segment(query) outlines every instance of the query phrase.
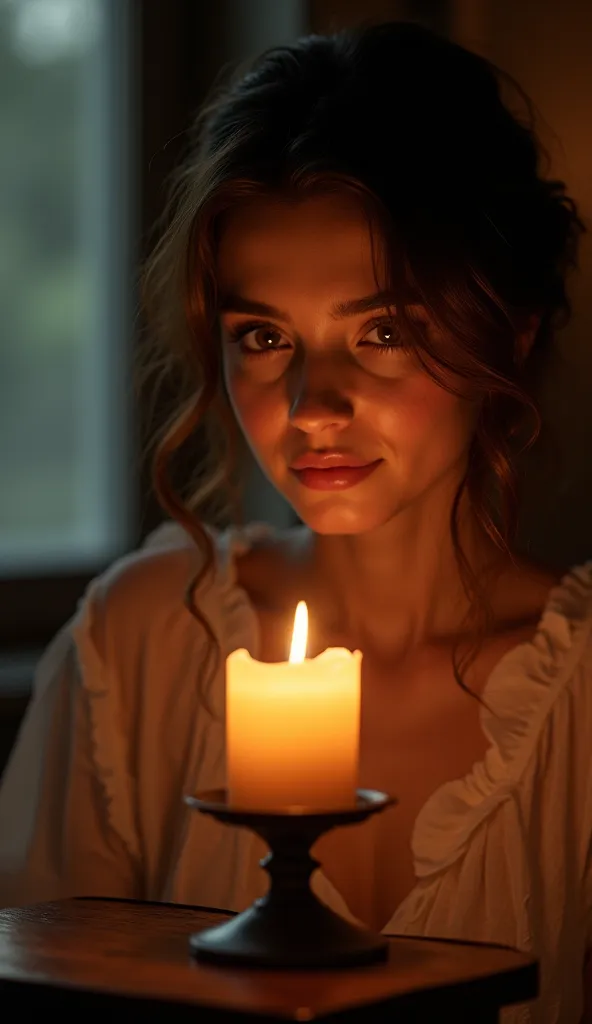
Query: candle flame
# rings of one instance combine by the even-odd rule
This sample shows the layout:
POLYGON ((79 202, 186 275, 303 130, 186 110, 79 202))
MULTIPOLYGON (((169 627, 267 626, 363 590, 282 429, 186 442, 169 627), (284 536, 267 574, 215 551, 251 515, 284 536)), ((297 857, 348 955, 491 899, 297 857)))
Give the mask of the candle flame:
POLYGON ((308 612, 306 602, 300 601, 297 606, 295 614, 294 624, 289 659, 289 663, 300 663, 305 660, 308 635, 308 612))

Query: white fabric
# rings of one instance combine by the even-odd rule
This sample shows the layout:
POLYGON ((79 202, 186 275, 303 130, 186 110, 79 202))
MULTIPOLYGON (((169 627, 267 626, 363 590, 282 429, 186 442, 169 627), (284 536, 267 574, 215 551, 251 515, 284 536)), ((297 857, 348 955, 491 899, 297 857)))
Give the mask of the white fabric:
MULTIPOLYGON (((266 890, 266 876, 257 864, 264 849, 252 834, 187 810, 183 794, 225 785, 223 670, 219 669, 206 692, 208 708, 199 693, 204 636, 183 603, 185 587, 196 568, 196 551, 190 539, 172 524, 154 534, 142 550, 121 560, 91 585, 71 623, 57 636, 40 663, 31 703, 0 789, 0 906, 85 894, 132 897, 242 910, 266 890)), ((484 760, 464 778, 438 788, 416 820, 412 843, 418 881, 414 890, 394 912, 384 932, 498 942, 532 952, 541 959, 542 994, 537 1002, 503 1012, 504 1024, 575 1024, 580 1020, 583 956, 592 939, 592 563, 571 572, 551 594, 534 641, 511 650, 494 669, 484 692, 482 726, 491 744, 484 760)), ((235 583, 233 554, 246 548, 262 528, 217 537, 218 562, 214 578, 203 585, 197 597, 220 641, 223 657, 242 645, 258 656, 257 620, 245 593, 235 583)), ((317 892, 330 906, 351 917, 342 897, 319 870, 313 880, 317 892)))

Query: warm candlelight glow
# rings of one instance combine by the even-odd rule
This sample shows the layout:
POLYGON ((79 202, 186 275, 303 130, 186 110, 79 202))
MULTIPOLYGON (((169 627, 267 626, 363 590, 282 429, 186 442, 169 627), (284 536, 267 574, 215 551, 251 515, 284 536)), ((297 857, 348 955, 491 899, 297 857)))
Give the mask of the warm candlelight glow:
POLYGON ((300 601, 296 608, 289 659, 289 663, 301 663, 305 661, 308 635, 308 610, 305 601, 300 601))
POLYGON ((331 647, 312 659, 306 658, 308 615, 306 604, 300 601, 296 610, 289 661, 278 663, 258 662, 244 649, 233 651, 226 660, 226 721, 227 783, 230 804, 236 807, 267 810, 314 808, 329 810, 354 806, 357 783, 361 692, 361 652, 331 647))

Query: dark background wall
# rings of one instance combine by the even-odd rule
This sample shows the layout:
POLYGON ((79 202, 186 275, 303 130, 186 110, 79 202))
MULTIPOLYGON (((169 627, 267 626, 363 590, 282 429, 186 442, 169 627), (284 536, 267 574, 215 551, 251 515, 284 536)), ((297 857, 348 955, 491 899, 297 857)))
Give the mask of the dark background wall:
MULTIPOLYGON (((550 155, 552 174, 566 181, 589 230, 592 211, 592 61, 592 5, 574 0, 520 0, 519 4, 506 0, 463 0, 456 4, 452 32, 459 41, 483 54, 512 74, 531 96, 539 112, 542 139, 550 155)), ((523 536, 535 553, 563 567, 592 557, 592 401, 592 240, 589 234, 583 240, 580 271, 572 279, 573 316, 570 325, 560 333, 544 369, 539 399, 550 426, 553 446, 542 446, 539 456, 531 458, 526 466, 523 511, 523 536), (559 454, 560 474, 555 473, 555 446, 559 454)))

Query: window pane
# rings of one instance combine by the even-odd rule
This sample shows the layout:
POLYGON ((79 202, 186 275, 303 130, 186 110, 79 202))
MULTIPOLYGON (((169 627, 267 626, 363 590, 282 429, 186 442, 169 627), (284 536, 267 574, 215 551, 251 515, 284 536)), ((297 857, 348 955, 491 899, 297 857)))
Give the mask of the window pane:
POLYGON ((123 409, 129 327, 126 305, 129 228, 125 204, 124 118, 127 109, 123 12, 129 5, 111 0, 0 0, 0 314, 2 338, 0 346, 0 571, 4 574, 77 567, 103 561, 125 544, 126 498, 122 484, 126 434, 123 409))

